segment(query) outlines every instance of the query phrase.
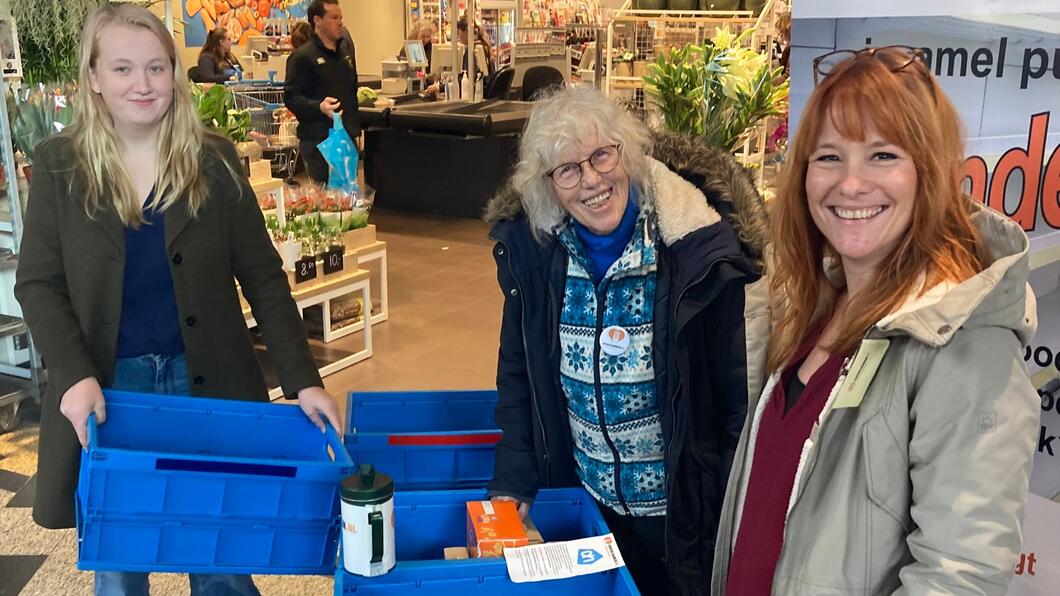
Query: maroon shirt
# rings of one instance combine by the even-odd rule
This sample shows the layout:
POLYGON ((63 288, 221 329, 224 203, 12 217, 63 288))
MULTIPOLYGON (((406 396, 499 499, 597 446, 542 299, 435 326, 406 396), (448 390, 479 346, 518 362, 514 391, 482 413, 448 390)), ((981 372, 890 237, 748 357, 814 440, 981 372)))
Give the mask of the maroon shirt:
POLYGON ((800 349, 790 366, 784 370, 760 419, 754 454, 736 543, 729 569, 726 596, 769 596, 783 541, 785 518, 802 449, 839 376, 844 358, 842 354, 832 354, 808 381, 801 395, 787 413, 785 389, 816 342, 817 333, 813 333, 800 349))

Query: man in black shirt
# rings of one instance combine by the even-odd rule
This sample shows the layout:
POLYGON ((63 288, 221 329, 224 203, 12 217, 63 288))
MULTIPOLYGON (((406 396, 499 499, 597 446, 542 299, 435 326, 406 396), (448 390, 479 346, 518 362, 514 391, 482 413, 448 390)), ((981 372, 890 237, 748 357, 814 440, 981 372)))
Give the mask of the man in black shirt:
POLYGON ((289 56, 286 69, 285 104, 294 114, 299 122, 297 134, 308 175, 316 182, 325 184, 328 177, 328 166, 316 145, 325 140, 332 125, 333 113, 340 113, 343 124, 351 139, 358 139, 360 131, 357 98, 358 82, 354 47, 342 24, 342 14, 337 0, 313 0, 307 11, 308 20, 313 30, 313 36, 289 56))

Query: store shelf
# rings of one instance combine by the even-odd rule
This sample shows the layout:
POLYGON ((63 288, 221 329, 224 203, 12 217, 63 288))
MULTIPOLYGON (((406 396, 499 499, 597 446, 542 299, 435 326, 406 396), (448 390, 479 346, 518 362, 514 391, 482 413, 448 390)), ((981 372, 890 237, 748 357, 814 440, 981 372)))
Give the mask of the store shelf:
POLYGON ((362 245, 354 246, 353 249, 358 255, 358 256, 371 254, 382 250, 386 250, 387 244, 385 241, 374 240, 370 243, 362 245))
POLYGON ((677 19, 693 21, 702 24, 741 24, 750 26, 757 22, 752 18, 741 18, 738 12, 719 13, 715 12, 709 14, 705 11, 623 11, 622 20, 628 22, 656 22, 662 20, 673 20, 677 19))
POLYGON ((281 179, 274 178, 269 180, 251 181, 251 186, 255 194, 277 190, 283 187, 284 181, 281 179))
POLYGON ((17 267, 18 261, 17 256, 13 250, 9 248, 0 248, 0 271, 12 268, 17 267))
MULTIPOLYGON (((321 305, 323 316, 324 344, 359 331, 363 331, 363 348, 355 352, 322 348, 327 352, 335 354, 336 358, 328 358, 318 364, 319 374, 323 377, 353 365, 373 356, 371 325, 365 327, 362 321, 340 327, 332 327, 330 316, 330 300, 358 292, 363 305, 371 306, 371 272, 363 270, 354 269, 345 273, 331 275, 305 287, 292 289, 292 295, 300 313, 309 306, 321 305)), ((241 300, 243 311, 248 327, 254 328, 257 324, 250 308, 245 301, 241 300)), ((276 379, 272 377, 268 394, 271 399, 277 399, 283 395, 276 379)))
POLYGON ((8 337, 27 332, 28 330, 22 318, 9 315, 0 314, 0 338, 8 337))
POLYGON ((624 77, 612 76, 610 79, 612 89, 623 89, 627 90, 632 89, 642 89, 644 85, 643 79, 638 77, 624 77))
POLYGON ((373 277, 372 286, 373 291, 378 292, 380 310, 371 312, 370 322, 374 325, 388 320, 389 316, 387 245, 386 241, 376 241, 359 246, 354 249, 357 260, 358 267, 371 271, 373 275, 378 275, 378 281, 373 277))
POLYGON ((31 395, 34 389, 35 385, 32 380, 19 378, 6 375, 0 375, 0 407, 4 407, 21 401, 31 395))
MULTIPOLYGON (((370 272, 358 269, 319 278, 315 281, 296 287, 292 289, 292 296, 301 308, 312 305, 317 304, 327 298, 333 297, 332 294, 338 290, 343 290, 356 284, 370 279, 370 272)), ((249 321, 253 321, 250 307, 246 304, 243 309, 244 317, 249 321)), ((337 295, 343 295, 340 291, 337 295)))

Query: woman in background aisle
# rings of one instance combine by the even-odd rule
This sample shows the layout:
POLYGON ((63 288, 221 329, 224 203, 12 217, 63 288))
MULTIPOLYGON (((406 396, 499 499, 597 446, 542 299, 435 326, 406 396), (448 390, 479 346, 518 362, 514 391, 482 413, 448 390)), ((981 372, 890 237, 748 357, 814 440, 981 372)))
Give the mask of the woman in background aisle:
POLYGON ((229 80, 236 80, 242 68, 238 60, 231 52, 232 43, 228 36, 227 30, 223 28, 216 28, 208 33, 205 43, 199 55, 197 66, 197 76, 195 82, 205 82, 222 83, 229 80))
MULTIPOLYGON (((303 411, 323 430, 322 416, 338 428, 338 406, 324 390, 307 344, 305 331, 277 255, 266 234, 262 215, 229 140, 206 132, 200 124, 170 36, 158 18, 142 7, 113 3, 97 9, 87 20, 82 39, 77 117, 70 127, 39 145, 14 291, 50 372, 40 427, 38 483, 33 518, 47 529, 74 526, 74 501, 81 450, 86 444, 86 420, 91 413, 105 425, 107 407, 100 387, 266 402, 267 391, 242 314, 234 281, 238 280, 260 326, 286 396, 296 397, 303 411)), ((191 575, 192 595, 258 594, 249 576, 191 575)), ((147 594, 149 577, 144 573, 96 572, 96 594, 147 594)))
POLYGON ((770 340, 767 388, 755 398, 735 458, 717 538, 713 593, 717 595, 906 594, 1004 594, 1020 554, 1020 527, 1038 428, 1039 402, 1021 357, 1036 328, 1034 301, 1027 291, 1029 241, 1017 224, 961 194, 963 146, 957 113, 914 48, 891 48, 833 52, 814 61, 816 86, 804 112, 772 212, 774 260, 770 262, 771 303, 778 308, 770 340))

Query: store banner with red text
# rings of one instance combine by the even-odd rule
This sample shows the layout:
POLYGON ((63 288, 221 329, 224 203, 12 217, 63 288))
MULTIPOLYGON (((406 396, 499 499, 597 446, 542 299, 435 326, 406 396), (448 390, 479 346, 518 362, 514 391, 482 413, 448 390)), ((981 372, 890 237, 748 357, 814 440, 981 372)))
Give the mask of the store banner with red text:
POLYGON ((853 3, 840 0, 800 0, 793 3, 790 130, 796 130, 799 117, 814 86, 812 59, 833 50, 904 45, 922 49, 928 64, 960 114, 966 135, 965 188, 973 198, 1007 214, 1026 231, 1031 240, 1031 286, 1037 299, 1039 331, 1023 356, 1041 397, 1042 416, 1030 492, 1034 494, 1026 516, 1024 554, 1010 595, 1056 595, 1060 574, 1060 505, 1051 501, 1060 494, 1060 380, 1060 283, 1060 15, 1056 2, 972 0, 930 2, 898 0, 882 3, 853 3))

